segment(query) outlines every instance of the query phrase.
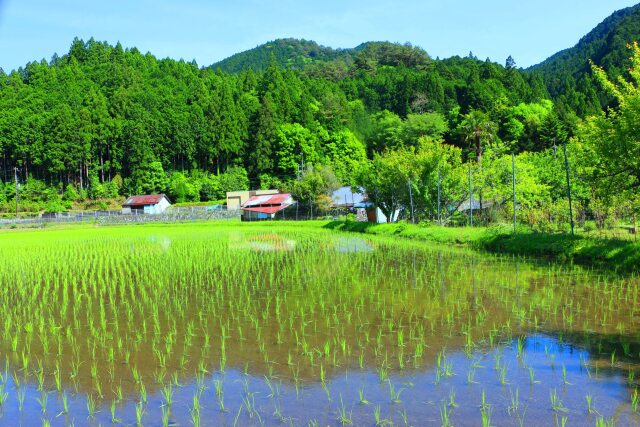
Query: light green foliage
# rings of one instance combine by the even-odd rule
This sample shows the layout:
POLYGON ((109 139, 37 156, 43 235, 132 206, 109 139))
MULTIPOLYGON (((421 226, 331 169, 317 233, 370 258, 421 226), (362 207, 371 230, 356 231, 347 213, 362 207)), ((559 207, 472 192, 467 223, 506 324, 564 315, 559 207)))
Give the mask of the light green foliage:
MULTIPOLYGON (((438 205, 438 170, 440 173, 440 201, 441 219, 445 222, 468 196, 467 183, 467 168, 462 162, 462 152, 459 148, 423 137, 421 138, 413 159, 413 165, 407 176, 411 183, 415 214, 417 220, 424 219, 437 219, 438 205)), ((409 207, 410 201, 407 194, 404 199, 404 205, 409 207)))
POLYGON ((382 154, 375 154, 372 161, 362 166, 359 170, 356 179, 356 183, 364 189, 370 202, 380 209, 390 223, 395 216, 395 214, 402 206, 408 187, 407 171, 411 168, 411 162, 413 158, 413 153, 411 150, 403 149, 401 150, 389 151, 382 154))
POLYGON ((205 201, 219 200, 224 197, 224 193, 222 192, 220 180, 218 176, 211 174, 202 174, 200 175, 194 175, 199 179, 200 183, 200 200, 205 201))
POLYGON ((373 116, 373 128, 372 135, 369 142, 371 149, 378 152, 382 151, 386 148, 391 149, 400 145, 401 141, 402 126, 403 124, 402 120, 398 115, 386 110, 385 110, 373 116))
MULTIPOLYGON (((513 212, 513 171, 512 158, 509 154, 485 162, 483 171, 485 175, 484 180, 486 188, 485 196, 499 205, 504 207, 506 218, 513 212)), ((516 157, 515 167, 517 203, 520 209, 530 209, 541 206, 550 202, 549 187, 543 183, 538 175, 538 171, 530 160, 531 154, 526 153, 516 157)))
POLYGON ((637 190, 640 185, 640 48, 636 42, 633 46, 633 68, 629 71, 631 80, 627 82, 621 78, 616 82, 609 80, 601 68, 593 66, 593 70, 597 80, 619 103, 619 107, 589 118, 579 129, 578 140, 583 151, 582 156, 584 164, 588 165, 586 171, 599 195, 608 199, 617 194, 623 193, 631 200, 637 202, 637 190))
POLYGON ((296 174, 298 167, 304 159, 304 163, 318 164, 320 160, 320 154, 318 150, 318 137, 308 129, 297 123, 293 124, 284 124, 279 126, 276 132, 276 143, 277 169, 280 174, 292 176, 296 174))
POLYGON ((293 198, 305 208, 315 209, 317 212, 326 206, 327 200, 333 192, 340 187, 340 183, 330 166, 320 166, 318 167, 311 167, 303 173, 300 180, 296 180, 286 189, 292 194, 293 198))
POLYGON ((153 194, 166 192, 168 187, 168 182, 167 177, 161 162, 156 161, 148 164, 140 165, 133 173, 128 186, 130 193, 143 194, 153 194))
POLYGON ((223 173, 218 176, 220 184, 220 189, 223 194, 227 192, 249 190, 249 180, 247 172, 243 167, 237 166, 229 168, 223 173))
POLYGON ((180 172, 173 172, 169 178, 169 190, 168 194, 171 200, 176 203, 191 202, 198 202, 200 199, 200 182, 196 180, 192 180, 180 172))
POLYGON ((446 120, 442 114, 438 113, 410 114, 403 121, 398 115, 386 110, 374 116, 374 124, 373 131, 370 141, 371 149, 378 152, 384 151, 386 149, 393 149, 401 147, 414 146, 418 145, 418 140, 423 137, 433 140, 441 140, 442 136, 448 131, 448 125, 446 120))
POLYGON ((88 194, 90 198, 95 199, 103 198, 107 195, 107 191, 106 186, 101 183, 99 178, 96 173, 92 173, 89 177, 89 185, 88 194))
POLYGON ((74 202, 75 201, 79 198, 79 195, 76 189, 72 184, 68 184, 65 190, 63 195, 63 199, 66 201, 74 202))
POLYGON ((404 145, 417 145, 420 138, 426 138, 430 140, 441 140, 443 136, 449 129, 446 120, 442 114, 438 113, 425 113, 423 114, 409 114, 406 120, 403 124, 401 132, 401 138, 404 145))
POLYGON ((329 134, 323 148, 326 156, 326 163, 331 166, 337 178, 342 182, 346 184, 351 184, 356 171, 367 159, 365 148, 359 139, 350 130, 344 130, 329 134))

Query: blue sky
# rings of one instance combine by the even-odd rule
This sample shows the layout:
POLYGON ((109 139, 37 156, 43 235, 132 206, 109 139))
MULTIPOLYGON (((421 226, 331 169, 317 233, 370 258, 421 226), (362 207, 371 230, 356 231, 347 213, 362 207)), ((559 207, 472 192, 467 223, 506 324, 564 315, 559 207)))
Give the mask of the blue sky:
POLYGON ((423 48, 433 57, 465 56, 470 50, 481 59, 488 57, 503 64, 508 55, 512 55, 519 66, 524 67, 540 62, 559 50, 575 45, 579 39, 615 10, 633 5, 636 1, 614 0, 541 0, 524 2, 513 0, 407 0, 401 1, 379 0, 325 0, 319 1, 297 0, 239 0, 231 1, 209 0, 110 0, 106 1, 76 0, 0 0, 0 67, 10 71, 33 60, 50 59, 53 53, 65 54, 75 36, 85 39, 92 38, 114 44, 119 41, 126 47, 137 47, 144 52, 148 51, 161 58, 167 57, 197 61, 199 65, 208 65, 231 55, 277 38, 288 37, 305 38, 327 46, 349 48, 366 41, 383 40, 403 43, 407 41, 423 48))

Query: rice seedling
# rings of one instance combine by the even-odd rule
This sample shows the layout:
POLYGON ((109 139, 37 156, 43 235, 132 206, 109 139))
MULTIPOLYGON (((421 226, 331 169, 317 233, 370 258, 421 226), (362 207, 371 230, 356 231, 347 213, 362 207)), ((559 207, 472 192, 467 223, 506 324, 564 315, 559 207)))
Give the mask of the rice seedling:
MULTIPOLYGON (((64 402, 70 389, 87 402, 87 412, 95 414, 99 402, 109 401, 110 416, 141 421, 147 403, 158 391, 162 401, 162 423, 189 424, 196 404, 176 398, 189 392, 201 397, 212 383, 222 424, 272 423, 265 415, 264 398, 273 400, 267 416, 275 412, 276 423, 293 423, 281 414, 304 398, 332 401, 331 393, 339 394, 338 416, 361 425, 353 405, 372 405, 378 425, 392 424, 380 416, 380 403, 368 392, 371 379, 389 390, 383 404, 399 404, 406 385, 396 390, 403 378, 435 378, 436 384, 447 384, 457 368, 466 371, 467 385, 480 384, 489 397, 511 382, 515 389, 510 399, 480 408, 489 425, 494 414, 507 413, 522 425, 525 411, 518 387, 523 376, 507 367, 528 365, 530 386, 555 378, 545 369, 533 370, 540 362, 538 355, 546 346, 547 363, 561 365, 563 386, 589 381, 590 387, 599 388, 590 368, 623 371, 628 383, 635 386, 635 363, 628 363, 636 343, 587 342, 583 332, 604 337, 637 331, 640 289, 638 277, 620 278, 566 267, 529 264, 519 260, 517 282, 510 275, 514 260, 474 255, 447 250, 429 248, 423 244, 376 236, 362 240, 373 250, 344 255, 338 250, 343 234, 296 225, 271 226, 276 230, 267 234, 262 226, 232 227, 210 224, 186 226, 103 227, 28 235, 22 245, 11 245, 0 235, 0 263, 0 307, 3 311, 0 346, 9 362, 0 387, 21 406, 44 390, 56 390, 64 402), (558 350, 567 342, 579 348, 580 372, 568 382, 567 373, 576 366, 569 353, 558 350), (497 381, 488 381, 477 361, 493 356, 497 381), (229 414, 225 405, 242 400, 241 407, 229 414), (248 387, 260 381, 261 401, 248 387), (354 377, 359 381, 357 394, 347 392, 354 377), (295 250, 282 249, 286 240, 295 240, 295 250), (159 235, 170 237, 167 248, 158 243, 159 235), (229 378, 243 378, 240 386, 228 384, 229 378), (11 377, 14 387, 2 385, 11 377)), ((451 411, 464 404, 451 386, 431 389, 428 400, 443 403, 442 416, 451 424, 451 411)), ((425 418, 430 405, 413 405, 395 410, 396 423, 425 418)), ((531 386, 532 404, 540 409, 547 389, 531 386)), ((324 414, 312 411, 294 423, 303 425, 319 419, 324 414)), ((632 393, 624 417, 638 410, 632 393)), ((583 387, 566 388, 562 391, 573 397, 583 387)), ((562 423, 563 410, 555 410, 554 422, 562 423)))
POLYGON ((342 395, 340 395, 340 406, 339 410, 338 421, 341 425, 345 426, 346 425, 351 425, 353 424, 352 417, 352 412, 348 412, 347 409, 344 404, 342 397, 342 395))
POLYGON ((87 397, 86 406, 87 408, 88 418, 93 418, 96 412, 96 403, 93 397, 90 393, 87 397))
POLYGON ((46 413, 48 404, 48 400, 49 394, 45 391, 41 391, 40 396, 36 399, 40 406, 42 414, 46 413))
POLYGON ((8 396, 8 392, 6 392, 6 383, 4 382, 0 382, 0 409, 2 409, 9 395, 8 396))
MULTIPOLYGON (((24 388, 20 387, 21 388, 18 388, 16 393, 19 406, 19 412, 23 412, 22 411, 24 407, 24 404, 26 393, 24 388)), ((63 395, 63 402, 66 402, 66 395, 63 395)))
POLYGON ((452 388, 449 393, 449 399, 448 406, 452 408, 458 407, 458 406, 455 400, 455 390, 452 388))
POLYGON ((114 400, 112 400, 110 404, 110 410, 111 420, 112 424, 116 424, 121 422, 121 421, 116 415, 116 401, 114 400))
POLYGON ((391 403, 396 404, 401 403, 400 396, 403 390, 405 389, 401 389, 397 391, 396 391, 394 386, 392 382, 388 379, 389 390, 389 394, 391 403))
POLYGON ((146 407, 143 403, 143 402, 140 401, 136 403, 135 407, 136 425, 138 426, 142 426, 143 424, 143 418, 146 411, 146 407))
POLYGON ((614 427, 615 425, 615 420, 614 418, 610 418, 606 419, 603 417, 599 417, 597 418, 596 419, 595 426, 598 427, 614 427))
POLYGON ((369 403, 369 402, 364 396, 364 387, 360 387, 358 390, 359 398, 359 403, 363 405, 368 405, 369 403))
MULTIPOLYGON (((200 397, 199 393, 195 393, 193 397, 192 402, 193 402, 190 411, 191 419, 191 423, 196 427, 200 426, 200 414, 201 410, 200 405, 200 397)), ((247 409, 250 410, 249 406, 247 409)))
POLYGON ((441 426, 444 427, 452 427, 452 425, 450 419, 450 413, 448 407, 446 403, 443 403, 443 404, 440 409, 441 426))
POLYGON ((536 380, 535 379, 535 373, 533 368, 531 367, 528 368, 529 376, 529 380, 530 385, 538 384, 541 382, 536 380))
POLYGON ((565 407, 563 403, 558 396, 557 393, 556 389, 552 389, 550 392, 550 399, 552 410, 555 412, 567 412, 567 408, 565 407))
POLYGON ((481 422, 483 427, 487 427, 491 426, 491 419, 493 410, 491 405, 489 405, 486 401, 485 395, 485 391, 483 389, 481 396, 481 404, 480 408, 481 414, 481 422))
POLYGON ((593 397, 591 394, 587 394, 585 397, 585 398, 587 405, 587 410, 588 414, 598 414, 598 412, 593 406, 593 397))

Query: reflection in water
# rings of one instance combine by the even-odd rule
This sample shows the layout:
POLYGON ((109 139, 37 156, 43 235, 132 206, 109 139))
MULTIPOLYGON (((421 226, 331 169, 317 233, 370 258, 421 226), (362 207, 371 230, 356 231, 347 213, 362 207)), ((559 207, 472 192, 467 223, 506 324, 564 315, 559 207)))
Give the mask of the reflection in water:
POLYGON ((232 233, 230 236, 230 247, 234 249, 249 249, 260 252, 283 251, 291 251, 295 249, 296 241, 292 239, 285 239, 283 236, 276 233, 264 233, 247 236, 239 233, 232 233))
POLYGON ((104 425, 112 422, 111 405, 122 424, 136 424, 137 412, 148 425, 162 425, 164 420, 188 426, 196 416, 205 425, 307 424, 314 421, 320 425, 388 423, 439 426, 447 415, 453 425, 477 425, 490 414, 492 425, 560 424, 566 416, 569 425, 595 424, 597 417, 615 417, 620 426, 637 422, 632 401, 640 359, 638 278, 607 277, 593 272, 425 247, 419 244, 375 238, 370 240, 296 228, 272 234, 248 227, 235 232, 222 228, 142 228, 91 229, 92 234, 54 241, 47 234, 19 245, 0 239, 0 299, 3 315, 0 354, 8 363, 0 381, 0 398, 7 393, 0 415, 0 424, 14 425, 42 418, 55 424, 104 425), (594 411, 588 411, 586 396, 590 396, 594 411))
POLYGON ((364 239, 355 237, 341 237, 336 239, 336 250, 341 253, 361 253, 372 252, 374 249, 372 244, 364 239))

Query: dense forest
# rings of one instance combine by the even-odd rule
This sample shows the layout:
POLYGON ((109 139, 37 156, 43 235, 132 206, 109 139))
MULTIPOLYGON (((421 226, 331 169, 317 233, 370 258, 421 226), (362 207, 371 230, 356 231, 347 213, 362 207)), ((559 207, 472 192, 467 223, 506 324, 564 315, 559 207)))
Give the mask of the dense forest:
MULTIPOLYGON (((517 154, 518 168, 526 172, 519 184, 524 195, 520 203, 531 207, 532 223, 555 216, 549 210, 562 209, 564 170, 558 160, 558 147, 566 143, 585 149, 581 138, 585 126, 608 107, 619 108, 620 100, 612 90, 609 78, 628 77, 633 52, 627 45, 640 37, 639 7, 615 13, 575 46, 526 71, 519 68, 511 56, 502 65, 473 56, 435 59, 419 47, 381 42, 365 43, 353 49, 336 50, 303 40, 281 39, 204 68, 189 62, 162 59, 106 42, 74 40, 67 54, 31 63, 8 74, 0 72, 0 208, 10 212, 16 174, 21 186, 24 210, 61 210, 85 199, 106 199, 137 193, 166 192, 176 201, 219 200, 227 190, 276 187, 291 191, 307 203, 318 203, 318 194, 335 185, 364 185, 371 199, 386 209, 400 204, 409 181, 423 218, 433 218, 433 172, 448 170, 447 206, 451 215, 464 199, 462 171, 473 165, 478 196, 506 208, 506 174, 512 154, 517 154), (373 182, 377 179, 401 183, 394 190, 391 182, 373 182)), ((571 172, 577 175, 575 194, 582 217, 601 210, 586 165, 571 172)), ((568 150, 576 163, 583 149, 568 150)))

